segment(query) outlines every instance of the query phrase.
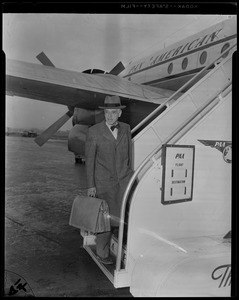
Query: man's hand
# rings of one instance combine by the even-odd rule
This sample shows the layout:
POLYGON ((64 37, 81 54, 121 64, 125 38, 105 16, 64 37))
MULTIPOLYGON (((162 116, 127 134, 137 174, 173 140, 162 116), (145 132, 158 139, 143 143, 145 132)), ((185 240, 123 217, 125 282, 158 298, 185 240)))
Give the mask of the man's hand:
POLYGON ((95 197, 96 195, 96 188, 94 187, 90 188, 89 188, 87 192, 87 195, 90 197, 95 197))

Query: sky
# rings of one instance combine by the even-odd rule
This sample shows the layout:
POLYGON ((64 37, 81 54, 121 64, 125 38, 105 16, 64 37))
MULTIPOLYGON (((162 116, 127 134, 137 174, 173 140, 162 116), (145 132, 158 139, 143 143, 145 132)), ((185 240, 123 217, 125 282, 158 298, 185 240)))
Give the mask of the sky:
MULTIPOLYGON (((139 58, 206 28, 229 17, 225 15, 188 15, 132 14, 60 14, 3 14, 3 48, 6 58, 15 59, 40 64, 36 57, 43 50, 56 67, 81 72, 87 69, 95 68, 110 71, 120 60, 125 66, 133 59, 139 58)), ((45 129, 63 115, 68 109, 64 106, 18 97, 6 96, 6 127, 31 129, 36 128, 41 130, 45 129)), ((71 119, 59 130, 70 130, 72 126, 71 119)))

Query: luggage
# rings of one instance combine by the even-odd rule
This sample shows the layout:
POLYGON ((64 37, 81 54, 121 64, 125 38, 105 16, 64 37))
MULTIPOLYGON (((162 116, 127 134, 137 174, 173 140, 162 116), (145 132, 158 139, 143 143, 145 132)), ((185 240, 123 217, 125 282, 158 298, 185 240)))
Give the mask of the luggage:
POLYGON ((109 208, 107 202, 104 200, 92 197, 78 195, 74 200, 72 206, 70 218, 69 225, 73 226, 77 228, 92 232, 93 234, 98 233, 110 231, 110 221, 109 208))

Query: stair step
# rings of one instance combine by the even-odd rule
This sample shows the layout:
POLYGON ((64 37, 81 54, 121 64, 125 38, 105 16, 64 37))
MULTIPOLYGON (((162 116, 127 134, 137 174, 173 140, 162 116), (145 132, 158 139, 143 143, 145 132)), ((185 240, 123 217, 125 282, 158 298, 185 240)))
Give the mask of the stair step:
MULTIPOLYGON (((81 234, 84 239, 84 249, 86 246, 90 247, 95 255, 96 257, 95 248, 95 242, 96 236, 90 232, 89 231, 81 230, 81 234)), ((111 239, 110 246, 110 252, 113 257, 116 258, 118 249, 118 238, 114 235, 113 234, 111 239)), ((126 246, 124 245, 123 244, 122 259, 123 266, 125 266, 126 262, 126 246)))

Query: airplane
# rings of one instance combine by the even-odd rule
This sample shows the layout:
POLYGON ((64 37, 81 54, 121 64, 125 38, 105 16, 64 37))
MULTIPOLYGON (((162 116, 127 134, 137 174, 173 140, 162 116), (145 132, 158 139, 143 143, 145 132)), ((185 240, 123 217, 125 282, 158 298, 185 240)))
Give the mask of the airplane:
POLYGON ((74 199, 69 224, 81 230, 84 248, 116 288, 129 287, 132 296, 174 296, 230 296, 232 275, 231 256, 231 232, 236 236, 235 231, 231 230, 231 186, 232 144, 231 140, 232 76, 233 57, 237 44, 236 18, 232 17, 143 58, 134 61, 124 68, 121 62, 108 73, 102 70, 87 70, 82 73, 57 69, 42 52, 38 57, 44 66, 11 60, 7 60, 6 71, 7 94, 20 96, 65 105, 70 110, 34 140, 41 146, 73 115, 73 126, 69 136, 68 148, 75 153, 84 156, 84 139, 88 128, 103 119, 103 111, 97 108, 103 104, 106 95, 119 95, 126 108, 121 120, 129 123, 132 129, 133 168, 134 172, 123 197, 118 235, 111 238, 111 252, 116 258, 116 263, 108 267, 100 263, 95 252, 95 235, 88 229, 82 229, 79 224, 83 218, 78 215, 82 211, 74 199))
MULTIPOLYGON (((121 61, 109 72, 96 69, 86 70, 82 72, 78 72, 60 69, 53 64, 43 51, 36 57, 43 65, 24 62, 10 59, 6 59, 6 93, 10 96, 17 96, 65 105, 68 107, 68 111, 58 120, 36 138, 35 141, 40 147, 73 116, 72 121, 73 127, 69 133, 68 142, 68 149, 74 153, 76 162, 84 160, 84 145, 86 133, 89 127, 103 120, 103 111, 98 108, 103 102, 106 95, 117 95, 121 97, 122 104, 127 106, 120 120, 129 124, 133 128, 187 82, 197 73, 213 61, 217 55, 236 43, 236 18, 234 17, 218 23, 193 35, 157 51, 143 58, 130 62, 125 68, 121 61)), ((202 77, 211 70, 207 70, 200 76, 202 77)), ((183 88, 180 93, 187 92, 183 88)), ((181 95, 179 94, 171 103, 181 95)), ((188 84, 187 89, 192 86, 188 84)))

